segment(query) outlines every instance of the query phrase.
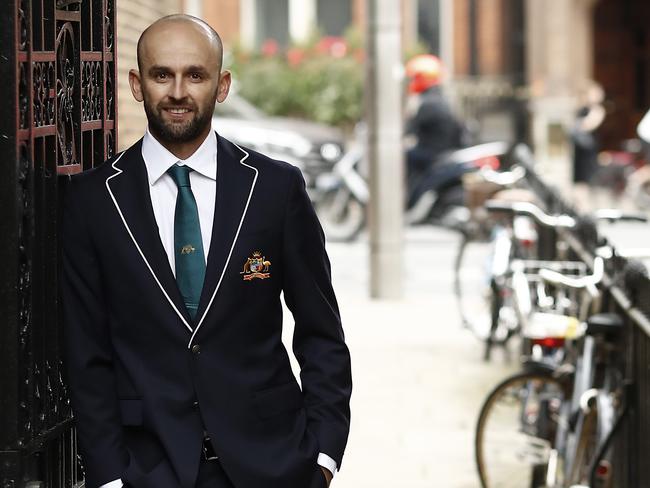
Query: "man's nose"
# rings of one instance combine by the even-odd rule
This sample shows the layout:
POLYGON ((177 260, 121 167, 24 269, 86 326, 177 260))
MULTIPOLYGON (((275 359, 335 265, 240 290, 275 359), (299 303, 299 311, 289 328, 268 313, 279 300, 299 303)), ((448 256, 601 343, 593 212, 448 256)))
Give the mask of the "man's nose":
POLYGON ((186 97, 186 87, 183 76, 176 76, 172 84, 170 96, 176 100, 180 100, 186 97))

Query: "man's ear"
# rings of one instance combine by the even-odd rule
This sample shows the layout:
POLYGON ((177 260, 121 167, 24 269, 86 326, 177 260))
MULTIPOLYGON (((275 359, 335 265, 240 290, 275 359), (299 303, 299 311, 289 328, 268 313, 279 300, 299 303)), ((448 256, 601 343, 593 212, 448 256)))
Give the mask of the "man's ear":
POLYGON ((221 72, 217 92, 217 102, 222 103, 227 97, 231 84, 231 74, 229 70, 225 70, 221 72))
POLYGON ((132 68, 129 72, 129 82, 132 93, 134 97, 138 102, 142 102, 144 97, 142 91, 141 79, 139 71, 132 68))

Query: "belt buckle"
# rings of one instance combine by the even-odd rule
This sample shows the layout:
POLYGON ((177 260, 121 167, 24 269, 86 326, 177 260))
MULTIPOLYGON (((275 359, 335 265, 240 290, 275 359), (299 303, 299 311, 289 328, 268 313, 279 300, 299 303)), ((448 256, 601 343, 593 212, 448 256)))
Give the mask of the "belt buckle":
POLYGON ((206 435, 203 439, 203 445, 202 447, 204 459, 207 461, 217 460, 218 458, 210 441, 210 437, 206 435))

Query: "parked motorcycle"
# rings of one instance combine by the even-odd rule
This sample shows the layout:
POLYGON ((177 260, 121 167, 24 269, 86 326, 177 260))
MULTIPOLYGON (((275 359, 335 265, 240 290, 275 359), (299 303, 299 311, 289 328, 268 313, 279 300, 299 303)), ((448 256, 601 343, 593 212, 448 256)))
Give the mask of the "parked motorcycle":
POLYGON ((452 228, 456 228, 466 222, 469 217, 469 212, 466 207, 462 182, 463 175, 488 167, 494 170, 499 169, 501 162, 500 158, 507 154, 510 146, 505 142, 492 142, 477 145, 445 153, 435 162, 425 174, 409 179, 407 187, 408 198, 406 208, 405 220, 407 224, 414 225, 431 223, 452 228))
POLYGON ((362 174, 361 167, 365 151, 363 145, 356 139, 351 144, 340 160, 334 165, 331 172, 323 173, 316 177, 314 188, 307 190, 313 203, 328 240, 335 241, 349 241, 355 238, 365 225, 366 221, 366 209, 369 198, 369 189, 365 178, 362 174))
MULTIPOLYGON (((464 204, 464 196, 462 186, 462 176, 469 172, 477 171, 486 165, 498 169, 499 158, 507 153, 509 146, 506 142, 492 142, 450 152, 432 164, 430 170, 418 178, 411 178, 407 183, 407 196, 405 204, 405 222, 410 225, 425 224, 430 223, 454 228, 459 226, 470 216, 464 204)), ((309 193, 327 237, 330 241, 348 241, 354 239, 366 225, 366 208, 370 197, 366 175, 362 168, 365 153, 364 138, 360 136, 363 129, 357 129, 357 136, 345 154, 334 166, 331 172, 319 175, 316 179, 315 188, 309 193)))

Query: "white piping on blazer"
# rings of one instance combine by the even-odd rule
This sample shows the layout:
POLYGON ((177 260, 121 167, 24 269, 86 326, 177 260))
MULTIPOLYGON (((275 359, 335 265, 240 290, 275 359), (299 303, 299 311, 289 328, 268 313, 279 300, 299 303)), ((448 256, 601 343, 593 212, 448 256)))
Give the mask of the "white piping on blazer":
POLYGON ((235 246, 239 236, 241 228, 249 206, 259 173, 258 169, 243 162, 249 157, 249 153, 236 144, 232 143, 245 155, 239 163, 253 170, 255 174, 244 210, 231 247, 220 277, 212 296, 196 328, 193 330, 171 299, 160 282, 137 242, 125 218, 109 185, 109 181, 113 178, 123 173, 123 170, 115 166, 124 154, 124 152, 118 156, 116 160, 112 163, 112 168, 117 172, 107 178, 105 184, 108 191, 124 225, 135 246, 146 265, 165 297, 187 329, 192 333, 190 340, 187 347, 189 349, 213 302, 223 280, 235 246))
POLYGON ((231 247, 220 277, 218 281, 212 296, 206 307, 204 312, 200 319, 198 324, 191 337, 187 347, 190 348, 194 339, 206 316, 214 300, 223 280, 234 249, 239 236, 244 219, 247 213, 259 173, 259 171, 254 167, 243 162, 249 157, 249 153, 236 144, 233 143, 238 149, 244 153, 244 157, 240 160, 240 164, 253 170, 255 174, 244 210, 231 247))

